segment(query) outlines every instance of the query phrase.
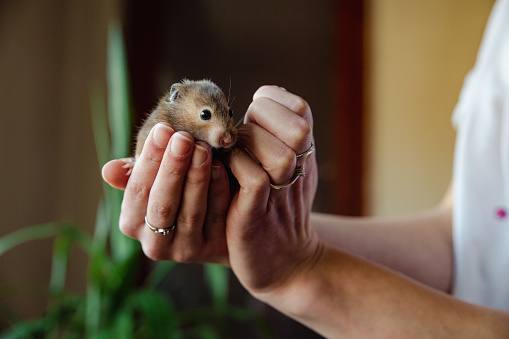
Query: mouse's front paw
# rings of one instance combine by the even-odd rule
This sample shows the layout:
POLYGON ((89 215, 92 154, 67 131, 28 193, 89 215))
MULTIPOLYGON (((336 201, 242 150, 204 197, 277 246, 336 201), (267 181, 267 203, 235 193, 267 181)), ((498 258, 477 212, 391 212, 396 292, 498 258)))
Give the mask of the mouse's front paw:
POLYGON ((125 175, 128 176, 131 174, 135 164, 135 159, 133 158, 124 158, 126 159, 121 159, 125 164, 121 167, 128 170, 125 175))

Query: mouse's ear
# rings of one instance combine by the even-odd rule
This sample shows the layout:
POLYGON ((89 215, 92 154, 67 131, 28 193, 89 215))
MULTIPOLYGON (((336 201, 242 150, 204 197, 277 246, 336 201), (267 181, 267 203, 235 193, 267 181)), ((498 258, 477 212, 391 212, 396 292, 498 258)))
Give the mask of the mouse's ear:
POLYGON ((169 102, 173 102, 177 101, 180 97, 180 89, 181 85, 180 83, 176 83, 171 86, 168 96, 166 97, 166 101, 169 102))

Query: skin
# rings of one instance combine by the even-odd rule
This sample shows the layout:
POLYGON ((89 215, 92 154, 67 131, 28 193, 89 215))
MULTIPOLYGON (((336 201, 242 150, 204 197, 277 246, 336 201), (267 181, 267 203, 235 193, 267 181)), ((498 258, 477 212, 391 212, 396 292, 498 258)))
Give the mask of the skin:
POLYGON ((213 160, 210 147, 202 142, 194 142, 192 136, 185 132, 176 132, 167 124, 158 124, 150 132, 144 148, 133 169, 131 175, 127 176, 128 168, 124 166, 126 159, 113 160, 103 167, 103 177, 114 187, 125 190, 120 219, 120 230, 128 236, 140 240, 143 250, 148 257, 154 260, 173 260, 181 262, 212 262, 228 264, 224 218, 230 197, 225 169, 220 162, 213 160), (155 228, 167 228, 175 222, 179 225, 170 235, 158 237, 144 225, 145 214, 155 228), (211 211, 206 216, 202 208, 207 208, 211 211), (213 199, 204 194, 209 189, 213 199))
POLYGON ((151 131, 139 160, 128 179, 121 160, 114 160, 103 167, 103 178, 114 187, 125 190, 120 225, 122 232, 140 241, 147 256, 156 260, 175 260, 185 262, 217 262, 229 265, 246 289, 255 297, 269 304, 327 337, 380 338, 428 337, 433 338, 509 338, 509 317, 507 313, 468 304, 455 299, 445 293, 450 290, 452 281, 451 196, 433 210, 403 217, 379 219, 367 218, 348 218, 310 213, 318 178, 314 153, 298 162, 294 155, 305 151, 313 140, 311 110, 303 99, 275 86, 264 86, 257 91, 246 114, 245 125, 239 132, 239 148, 232 152, 227 164, 239 182, 239 188, 230 198, 224 166, 212 159, 207 145, 192 142, 192 138, 184 132, 174 133, 165 126, 162 134, 151 131), (279 191, 270 188, 269 183, 282 184, 290 180, 296 165, 304 165, 306 175, 289 188, 279 191), (153 226, 166 227, 177 221, 177 226, 170 236, 156 235, 144 225, 145 213, 153 226), (194 161, 203 148, 207 150, 206 161, 194 161), (258 159, 258 163, 246 152, 245 148, 258 159))

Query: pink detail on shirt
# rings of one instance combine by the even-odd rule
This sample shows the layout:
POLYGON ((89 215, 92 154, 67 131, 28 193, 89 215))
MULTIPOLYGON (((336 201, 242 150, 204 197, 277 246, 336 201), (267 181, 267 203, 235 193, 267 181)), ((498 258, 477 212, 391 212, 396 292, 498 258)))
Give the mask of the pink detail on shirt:
POLYGON ((505 208, 497 208, 496 213, 496 214, 499 219, 503 219, 507 216, 507 212, 505 208))

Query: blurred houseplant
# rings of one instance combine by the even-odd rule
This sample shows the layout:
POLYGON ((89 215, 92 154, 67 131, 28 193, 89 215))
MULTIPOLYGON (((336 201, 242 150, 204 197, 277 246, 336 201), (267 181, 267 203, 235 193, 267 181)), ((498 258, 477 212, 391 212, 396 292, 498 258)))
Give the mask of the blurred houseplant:
MULTIPOLYGON (((135 279, 139 270, 141 250, 139 243, 121 234, 118 228, 118 221, 123 192, 103 184, 104 196, 98 207, 95 230, 92 237, 72 223, 58 222, 32 226, 19 230, 0 238, 0 256, 13 247, 31 240, 55 236, 50 283, 45 290, 49 300, 47 311, 40 318, 32 320, 19 320, 9 317, 12 328, 2 334, 1 338, 83 338, 185 338, 189 337, 208 338, 224 338, 229 336, 229 321, 252 324, 267 337, 273 334, 254 313, 228 304, 228 272, 226 268, 216 265, 204 265, 204 279, 212 300, 210 304, 187 310, 178 309, 170 296, 157 289, 158 284, 176 266, 174 262, 158 262, 141 285, 135 279), (89 257, 86 295, 78 295, 65 290, 68 256, 73 244, 79 245, 89 257)), ((121 29, 119 25, 112 24, 109 29, 108 50, 108 110, 98 86, 91 89, 91 108, 98 159, 101 166, 110 159, 130 156, 131 120, 126 60, 121 29)), ((0 297, 16 292, 4 286, 0 288, 0 297)))

